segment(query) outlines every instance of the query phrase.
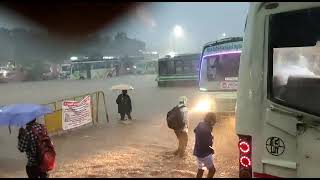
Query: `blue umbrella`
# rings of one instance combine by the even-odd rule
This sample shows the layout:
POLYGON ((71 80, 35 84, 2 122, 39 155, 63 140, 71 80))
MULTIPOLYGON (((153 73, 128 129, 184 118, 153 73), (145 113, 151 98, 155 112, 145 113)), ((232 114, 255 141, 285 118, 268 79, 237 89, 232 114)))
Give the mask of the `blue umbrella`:
POLYGON ((4 126, 8 125, 10 127, 11 125, 19 127, 22 127, 26 125, 26 124, 39 117, 53 112, 51 108, 47 106, 36 104, 15 104, 6 106, 0 108, 0 126, 4 126))

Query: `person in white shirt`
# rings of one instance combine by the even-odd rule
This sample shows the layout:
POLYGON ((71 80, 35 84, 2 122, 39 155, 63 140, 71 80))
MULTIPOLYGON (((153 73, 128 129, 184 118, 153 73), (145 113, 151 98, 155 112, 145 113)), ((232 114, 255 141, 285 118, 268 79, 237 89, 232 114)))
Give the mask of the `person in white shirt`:
POLYGON ((178 149, 173 153, 176 155, 180 155, 178 156, 182 157, 184 156, 188 141, 188 129, 189 125, 188 118, 188 110, 186 106, 187 104, 187 97, 183 96, 179 98, 179 102, 178 107, 179 107, 181 112, 183 115, 183 120, 185 124, 184 128, 183 128, 180 130, 174 130, 175 133, 178 139, 179 145, 178 144, 178 149))

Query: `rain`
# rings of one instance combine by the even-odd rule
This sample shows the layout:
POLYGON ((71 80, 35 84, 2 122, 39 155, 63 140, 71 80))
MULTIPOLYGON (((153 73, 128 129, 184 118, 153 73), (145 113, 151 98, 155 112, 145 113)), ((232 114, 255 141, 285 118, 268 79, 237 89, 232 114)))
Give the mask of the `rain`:
MULTIPOLYGON (((57 167, 49 173, 51 177, 194 177, 197 173, 197 162, 193 152, 195 141, 194 129, 209 110, 209 106, 219 106, 209 101, 211 96, 199 91, 198 83, 199 59, 195 59, 195 63, 176 70, 187 71, 194 77, 188 85, 174 84, 158 87, 158 60, 164 58, 174 58, 184 54, 194 54, 201 55, 204 44, 226 37, 244 37, 244 29, 249 3, 242 2, 155 2, 153 3, 137 3, 125 8, 119 6, 119 10, 112 10, 112 5, 103 6, 86 4, 69 4, 68 17, 62 18, 57 4, 52 5, 52 17, 56 12, 58 19, 52 19, 44 9, 44 4, 36 5, 31 3, 28 7, 33 7, 44 15, 29 14, 17 5, 0 4, 0 106, 19 103, 47 104, 55 102, 61 107, 61 100, 97 92, 104 92, 106 102, 105 106, 101 103, 93 104, 98 111, 98 123, 88 124, 73 130, 63 131, 51 136, 57 155, 57 167), (189 121, 188 140, 185 156, 181 158, 173 154, 178 142, 173 130, 168 128, 166 120, 167 112, 179 103, 180 96, 187 96, 188 117, 189 121), (113 90, 112 87, 120 84, 133 86, 128 91, 132 104, 132 121, 127 120, 128 123, 121 123, 116 100, 121 91, 113 90), (100 24, 92 19, 87 19, 85 9, 92 7, 88 13, 93 12, 95 6, 100 11, 119 11, 118 16, 107 22, 105 17, 100 24)), ((215 177, 238 177, 239 166, 238 137, 235 132, 235 118, 234 113, 217 114, 217 122, 213 130, 215 151, 214 164, 216 168, 215 177)), ((24 153, 20 153, 17 148, 17 139, 20 128, 13 128, 11 135, 6 127, 0 127, 0 177, 27 177, 25 170, 27 159, 24 153)), ((96 12, 99 16, 104 17, 103 12, 96 12)), ((45 122, 41 117, 38 122, 45 122)))

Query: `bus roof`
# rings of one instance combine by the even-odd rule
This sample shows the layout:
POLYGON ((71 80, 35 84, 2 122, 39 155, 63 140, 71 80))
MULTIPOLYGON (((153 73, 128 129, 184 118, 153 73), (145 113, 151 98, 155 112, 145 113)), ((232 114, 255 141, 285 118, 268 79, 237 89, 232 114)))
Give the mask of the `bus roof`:
POLYGON ((184 54, 178 54, 172 57, 167 57, 159 58, 159 61, 176 60, 174 59, 180 58, 192 56, 199 56, 199 58, 201 54, 199 53, 186 53, 184 54))
POLYGON ((81 60, 83 61, 74 61, 70 64, 77 64, 84 63, 82 64, 87 63, 92 63, 107 62, 111 62, 120 61, 118 60, 88 60, 90 61, 86 60, 81 60))
POLYGON ((243 37, 227 37, 229 38, 224 38, 214 41, 209 42, 204 45, 204 47, 212 45, 218 45, 218 44, 230 42, 243 41, 243 37))
POLYGON ((114 57, 110 59, 103 59, 103 57, 88 57, 86 58, 80 58, 77 60, 71 60, 72 64, 74 62, 85 62, 100 61, 116 61, 121 60, 117 57, 114 57))

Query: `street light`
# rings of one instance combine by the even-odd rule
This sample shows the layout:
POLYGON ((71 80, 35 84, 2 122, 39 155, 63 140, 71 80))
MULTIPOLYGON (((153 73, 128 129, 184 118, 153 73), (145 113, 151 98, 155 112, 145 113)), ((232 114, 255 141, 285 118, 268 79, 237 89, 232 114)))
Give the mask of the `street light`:
POLYGON ((176 44, 176 39, 180 38, 184 36, 184 32, 183 28, 179 25, 175 25, 173 29, 173 33, 174 39, 172 39, 173 46, 173 50, 176 51, 176 46, 175 48, 176 44))
POLYGON ((177 39, 178 38, 182 37, 184 33, 183 29, 180 25, 176 25, 174 28, 173 33, 174 31, 174 35, 177 39))

